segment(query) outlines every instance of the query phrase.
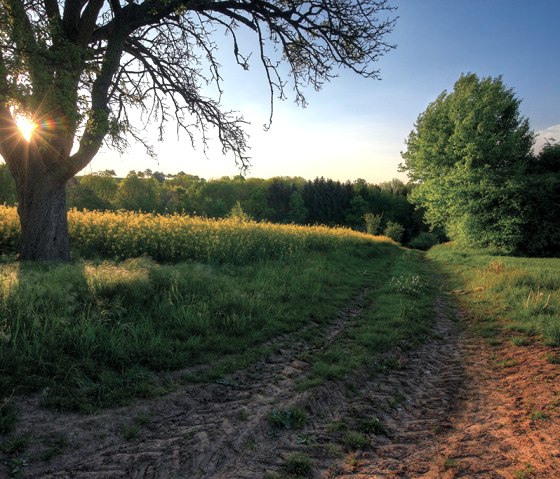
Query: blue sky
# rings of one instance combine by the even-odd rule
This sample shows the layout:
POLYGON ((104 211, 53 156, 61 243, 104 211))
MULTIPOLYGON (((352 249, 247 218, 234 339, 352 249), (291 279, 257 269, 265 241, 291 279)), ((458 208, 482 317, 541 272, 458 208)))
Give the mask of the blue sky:
MULTIPOLYGON (((265 178, 276 176, 301 176, 308 179, 323 176, 343 181, 363 178, 373 183, 406 176, 397 172, 405 140, 419 114, 444 90, 451 90, 461 73, 473 72, 481 76, 503 76, 504 81, 522 99, 521 111, 529 120, 533 130, 560 140, 560 30, 557 25, 560 14, 560 0, 393 0, 399 18, 394 31, 387 39, 398 46, 378 62, 377 66, 381 71, 381 81, 367 80, 341 70, 340 76, 317 93, 310 89, 306 92, 309 106, 303 110, 290 100, 276 103, 272 128, 266 133, 261 127, 268 119, 267 82, 256 64, 248 73, 235 68, 224 59, 224 103, 228 108, 237 110, 249 121, 251 168, 248 175, 265 178)), ((148 158, 140 146, 134 146, 124 155, 104 149, 82 173, 111 168, 122 176, 131 169, 142 170, 147 168, 172 173, 182 171, 208 178, 238 174, 233 158, 222 154, 218 145, 210 149, 206 158, 199 147, 195 152, 185 134, 177 139, 173 125, 169 125, 164 143, 155 142, 155 132, 147 131, 146 136, 153 139, 159 161, 148 158)))

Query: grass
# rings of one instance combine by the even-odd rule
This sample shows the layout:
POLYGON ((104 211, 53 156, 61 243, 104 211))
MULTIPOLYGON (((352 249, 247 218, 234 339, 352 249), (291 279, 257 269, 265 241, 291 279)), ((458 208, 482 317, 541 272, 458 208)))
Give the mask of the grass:
POLYGON ((444 469, 452 469, 457 467, 458 466, 458 462, 457 459, 453 458, 446 458, 443 465, 444 467, 444 469))
MULTIPOLYGON (((43 391, 43 404, 59 409, 91 412, 101 408, 131 403, 137 399, 166 393, 186 381, 228 380, 224 376, 267 355, 283 341, 297 340, 316 341, 324 327, 336 320, 336 313, 367 286, 361 312, 351 322, 350 327, 319 354, 307 358, 313 365, 301 388, 312 387, 331 379, 340 379, 361 368, 377 369, 376 357, 397 345, 413 345, 430 331, 435 291, 431 277, 433 271, 420 252, 401 249, 389 240, 341 229, 274 225, 230 220, 217 222, 178 216, 159 216, 130 213, 71 213, 69 218, 74 250, 81 255, 71 264, 28 263, 15 261, 13 256, 0 256, 0 391, 26 392, 43 391)), ((18 243, 14 209, 0 207, 0 243, 8 250, 18 243)), ((8 406, 0 411, 0 427, 9 428, 13 411, 8 406)))
POLYGON ((530 416, 531 421, 535 422, 536 421, 545 421, 549 419, 550 417, 548 413, 542 410, 533 410, 530 416))
POLYGON ((293 408, 295 409, 277 410, 273 410, 270 414, 268 419, 271 426, 277 429, 300 429, 304 426, 307 419, 307 415, 305 411, 299 408, 293 408))
POLYGON ((361 432, 368 434, 380 435, 386 433, 386 429, 381 420, 378 417, 374 416, 364 420, 360 422, 359 428, 361 432))
POLYGON ((346 431, 342 437, 342 443, 347 451, 355 451, 359 450, 366 449, 370 446, 370 442, 367 436, 361 432, 355 431, 346 431))
POLYGON ((70 264, 26 264, 3 256, 0 271, 0 391, 45 391, 44 403, 53 407, 90 412, 100 407, 125 404, 136 398, 161 394, 175 387, 174 380, 166 381, 167 372, 202 364, 213 365, 194 376, 186 372, 183 376, 189 380, 216 379, 267 354, 267 343, 279 336, 309 327, 311 320, 317 329, 333 319, 337 310, 382 271, 389 257, 400 251, 391 243, 371 241, 359 246, 345 246, 344 242, 325 251, 307 251, 279 261, 269 260, 245 264, 184 262, 176 264, 160 264, 146 257, 118 261, 106 260, 80 260, 70 264))
POLYGON ((285 472, 291 476, 300 477, 311 477, 313 472, 313 464, 311 459, 309 455, 305 453, 299 452, 293 452, 288 455, 285 461, 284 468, 285 472))
POLYGON ((551 346, 560 346, 560 258, 531 258, 496 256, 487 250, 464 249, 449 243, 434 247, 428 253, 428 258, 434 261, 448 276, 451 290, 462 293, 457 296, 469 309, 477 320, 477 327, 484 337, 491 339, 501 330, 511 331, 511 342, 517 346, 528 345, 533 338, 551 346))
POLYGON ((69 443, 68 438, 64 435, 60 435, 54 437, 50 439, 47 449, 40 456, 43 461, 49 461, 54 458, 62 454, 69 443))
POLYGON ((18 416, 18 412, 11 398, 0 399, 0 434, 7 435, 13 431, 17 422, 18 416))
POLYGON ((437 291, 433 277, 435 270, 429 262, 424 262, 422 252, 393 248, 383 257, 378 259, 377 265, 379 274, 373 277, 370 282, 370 288, 363 302, 374 307, 365 307, 354 323, 327 348, 313 357, 313 367, 305 379, 298 386, 303 389, 321 384, 329 380, 345 378, 350 373, 364 367, 372 371, 381 371, 388 367, 387 360, 377 358, 395 346, 410 347, 422 341, 431 331, 434 303, 437 291))
POLYGON ((0 260, 0 391, 44 391, 44 404, 60 409, 90 411, 164 393, 174 388, 182 376, 186 380, 217 379, 258 359, 270 350, 270 342, 279 336, 308 329, 306 334, 311 336, 335 317, 335 313, 363 287, 382 274, 388 256, 394 256, 399 249, 391 243, 372 240, 354 246, 336 242, 336 233, 329 250, 297 252, 280 260, 255 261, 246 264, 185 262, 174 264, 160 264, 147 257, 123 260, 78 260, 71 264, 29 264, 4 256, 0 260), (189 368, 202 364, 211 366, 194 375, 189 373, 189 368), (175 370, 185 370, 180 377, 167 374, 175 370))

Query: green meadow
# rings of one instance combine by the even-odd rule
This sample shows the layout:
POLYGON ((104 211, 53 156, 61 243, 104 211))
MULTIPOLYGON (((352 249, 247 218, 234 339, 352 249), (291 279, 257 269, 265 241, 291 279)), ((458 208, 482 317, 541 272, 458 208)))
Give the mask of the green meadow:
MULTIPOLYGON (((435 292, 431 279, 431 266, 422 260, 421 252, 403 249, 391 240, 341 229, 269 225, 236 221, 224 225, 195 219, 187 226, 200 228, 192 237, 191 255, 176 262, 157 261, 147 255, 125 258, 127 249, 137 256, 144 237, 147 251, 162 251, 173 234, 187 240, 179 228, 156 231, 133 227, 163 218, 129 213, 122 219, 114 215, 103 223, 93 213, 73 214, 70 230, 82 235, 74 237, 73 251, 78 252, 72 264, 19 263, 12 254, 3 255, 0 266, 0 389, 6 395, 40 391, 43 405, 66 410, 91 411, 165 393, 186 382, 214 380, 250 364, 282 346, 283 342, 303 339, 311 341, 337 319, 337 313, 361 293, 364 310, 348 324, 340 338, 315 356, 306 358, 312 365, 311 372, 300 387, 307 388, 344 375, 375 361, 375 356, 399 344, 413 344, 429 332, 435 292), (112 241, 120 245, 116 259, 110 254, 94 256, 91 244, 108 244, 112 241), (259 254, 240 258, 233 246, 237 240, 259 254), (209 242, 212 248, 202 249, 203 242, 209 242), (79 243, 88 239, 87 247, 79 243), (130 227, 122 227, 126 219, 130 227)), ((17 242, 4 236, 3 245, 17 242)), ((182 219, 175 217, 169 218, 176 226, 182 219)), ((18 229, 3 228, 8 236, 18 229)))

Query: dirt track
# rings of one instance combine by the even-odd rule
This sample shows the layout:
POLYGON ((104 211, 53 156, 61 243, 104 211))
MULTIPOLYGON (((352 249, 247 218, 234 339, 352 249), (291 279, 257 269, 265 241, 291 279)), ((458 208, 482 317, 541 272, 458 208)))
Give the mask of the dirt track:
MULTIPOLYGON (((361 315, 364 293, 346 307, 313 347, 295 338, 283 338, 283 348, 263 361, 218 383, 183 387, 168 396, 138 403, 134 408, 122 408, 91 416, 52 413, 37 408, 38 397, 22 399, 23 418, 18 432, 31 434, 29 460, 23 478, 244 478, 281 477, 288 453, 301 450, 313 459, 313 477, 356 479, 367 478, 560 478, 560 367, 545 361, 546 348, 539 346, 514 346, 508 343, 493 349, 458 326, 455 312, 440 301, 436 308, 435 334, 427 343, 411 351, 396 350, 354 378, 298 393, 295 381, 303 377, 310 366, 300 358, 327 346, 361 315), (386 431, 376 434, 368 432, 369 445, 360 451, 344 451, 344 431, 359 430, 371 418, 378 418, 386 431), (286 411, 297 408, 307 411, 306 425, 300 430, 272 428, 269 418, 272 411, 286 411), (57 437, 67 438, 61 454, 46 461, 39 458, 57 437), (138 431, 133 437, 123 438, 135 423, 138 431), (379 364, 392 366, 380 372, 379 364)), ((6 467, 0 473, 8 475, 6 467)))

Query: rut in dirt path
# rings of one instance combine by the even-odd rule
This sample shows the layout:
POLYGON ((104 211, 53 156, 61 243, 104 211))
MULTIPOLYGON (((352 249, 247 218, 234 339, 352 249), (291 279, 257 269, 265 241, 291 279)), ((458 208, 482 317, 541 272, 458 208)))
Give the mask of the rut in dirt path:
POLYGON ((272 410, 286 410, 307 403, 311 392, 298 393, 295 388, 295 381, 303 375, 310 365, 298 359, 305 353, 314 353, 325 348, 357 318, 361 315, 368 290, 364 289, 338 315, 334 323, 322 329, 314 345, 297 338, 301 331, 283 338, 284 348, 262 361, 217 383, 186 386, 164 397, 140 402, 132 408, 122 408, 92 416, 73 414, 59 414, 38 408, 38 397, 22 399, 21 409, 26 411, 22 416, 20 430, 31 434, 31 458, 41 456, 41 445, 48 444, 50 438, 66 436, 69 442, 60 455, 47 462, 33 459, 25 471, 25 478, 170 478, 263 477, 263 471, 276 468, 275 460, 281 461, 278 450, 289 437, 272 437, 268 418, 272 410), (143 421, 138 436, 128 441, 122 438, 138 423, 138 417, 143 421))
MULTIPOLYGON (((389 374, 382 383, 388 386, 406 391, 406 400, 393 414, 383 416, 388 428, 388 437, 375 439, 372 451, 360 454, 351 464, 347 462, 329 477, 344 479, 420 478, 431 479, 469 478, 474 479, 560 479, 560 368, 544 359, 551 349, 537 345, 519 348, 508 342, 493 349, 480 338, 475 338, 466 330, 457 335, 448 319, 440 315, 435 329, 447 339, 439 344, 430 342, 409 355, 404 371, 389 374), (543 411, 546 420, 535 420, 535 411, 543 411)), ((387 393, 370 397, 379 406, 387 397, 387 393)), ((455 313, 465 322, 461 312, 455 313)))

